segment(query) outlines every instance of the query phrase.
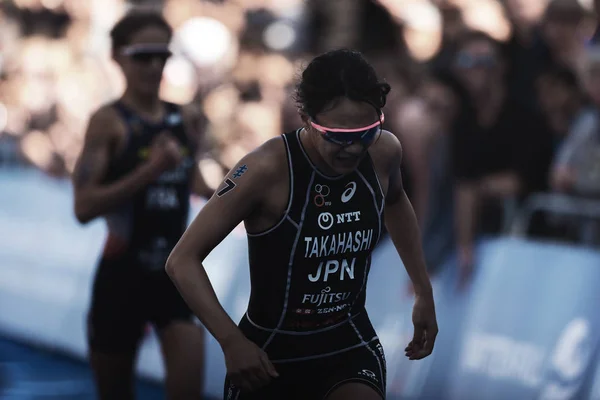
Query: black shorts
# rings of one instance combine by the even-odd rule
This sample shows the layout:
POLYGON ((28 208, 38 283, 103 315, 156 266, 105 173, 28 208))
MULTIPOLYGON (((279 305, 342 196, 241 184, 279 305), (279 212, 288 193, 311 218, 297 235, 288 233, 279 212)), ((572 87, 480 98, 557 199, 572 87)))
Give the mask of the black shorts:
POLYGON ((345 383, 356 382, 365 384, 374 389, 384 400, 386 391, 386 374, 385 359, 382 346, 378 340, 374 340, 366 345, 329 356, 306 361, 301 361, 281 363, 273 363, 279 375, 267 386, 257 391, 244 393, 225 380, 224 400, 320 400, 325 399, 337 388, 345 383))
POLYGON ((145 270, 129 256, 123 256, 117 259, 102 259, 96 272, 93 287, 91 304, 87 322, 88 342, 91 350, 108 353, 119 353, 135 351, 144 335, 144 331, 148 323, 153 324, 159 331, 173 321, 179 320, 192 322, 193 314, 164 270, 158 271, 145 270))

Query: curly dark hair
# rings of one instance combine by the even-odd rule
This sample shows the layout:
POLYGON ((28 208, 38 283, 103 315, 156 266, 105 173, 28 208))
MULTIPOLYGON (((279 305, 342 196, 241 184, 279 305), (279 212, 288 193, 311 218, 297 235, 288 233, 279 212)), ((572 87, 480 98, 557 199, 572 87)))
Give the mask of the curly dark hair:
POLYGON ((352 100, 369 103, 378 110, 385 106, 387 95, 391 89, 390 85, 384 82, 380 82, 374 69, 360 52, 348 49, 340 49, 325 53, 313 59, 302 73, 300 82, 297 86, 295 99, 302 111, 313 118, 325 109, 337 98, 346 97, 352 100))
POLYGON ((125 15, 122 19, 118 21, 112 29, 110 33, 113 54, 114 54, 123 47, 128 45, 133 35, 142 30, 148 27, 156 27, 162 29, 171 37, 173 33, 172 28, 160 13, 147 10, 133 10, 125 15))

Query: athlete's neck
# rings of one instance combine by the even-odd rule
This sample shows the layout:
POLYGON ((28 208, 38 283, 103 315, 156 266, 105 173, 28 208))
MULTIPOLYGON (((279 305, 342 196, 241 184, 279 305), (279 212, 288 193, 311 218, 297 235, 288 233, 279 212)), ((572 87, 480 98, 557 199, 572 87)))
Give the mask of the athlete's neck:
POLYGON ((122 96, 121 100, 124 104, 140 114, 143 118, 150 120, 162 119, 163 105, 158 95, 154 96, 145 96, 134 92, 128 88, 122 96))
POLYGON ((305 150, 309 159, 316 168, 323 174, 330 177, 336 177, 341 175, 332 169, 329 165, 323 158, 320 154, 316 147, 309 136, 307 131, 303 128, 300 132, 299 136, 302 146, 305 150))

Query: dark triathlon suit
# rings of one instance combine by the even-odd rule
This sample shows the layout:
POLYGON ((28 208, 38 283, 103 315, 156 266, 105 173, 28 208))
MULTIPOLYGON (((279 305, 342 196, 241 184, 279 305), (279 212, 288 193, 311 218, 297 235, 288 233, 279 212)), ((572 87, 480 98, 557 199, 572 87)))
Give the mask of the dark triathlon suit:
POLYGON ((142 120, 120 102, 113 105, 128 126, 127 141, 124 151, 113 160, 109 167, 106 183, 116 181, 133 170, 147 159, 152 140, 163 131, 169 131, 182 145, 185 157, 183 162, 175 169, 164 172, 158 179, 141 190, 127 203, 105 216, 109 232, 95 278, 90 312, 88 318, 88 339, 91 350, 110 353, 134 351, 143 336, 146 324, 151 323, 159 330, 174 320, 192 321, 192 314, 165 272, 166 259, 186 228, 188 219, 191 174, 194 166, 194 150, 186 134, 179 106, 167 103, 165 117, 161 123, 152 123, 142 120))
POLYGON ((362 160, 357 170, 339 177, 328 177, 320 173, 309 159, 302 145, 297 131, 283 135, 286 147, 289 166, 290 192, 287 210, 278 224, 263 233, 248 234, 251 292, 248 310, 239 325, 244 334, 266 352, 280 375, 266 387, 255 392, 245 393, 226 381, 224 395, 226 400, 322 400, 341 384, 352 382, 366 383, 385 398, 386 370, 383 350, 365 309, 366 288, 372 253, 380 237, 383 225, 383 210, 384 196, 369 154, 362 160))

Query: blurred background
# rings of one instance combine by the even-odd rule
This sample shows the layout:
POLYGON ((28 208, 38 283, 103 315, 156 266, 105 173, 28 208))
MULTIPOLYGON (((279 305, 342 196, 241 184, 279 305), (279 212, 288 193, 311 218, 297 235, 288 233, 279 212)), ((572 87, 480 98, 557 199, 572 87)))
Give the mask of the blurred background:
MULTIPOLYGON (((174 29, 173 56, 166 65, 161 91, 163 99, 181 104, 194 103, 203 110, 206 141, 199 166, 208 184, 217 188, 225 173, 247 152, 274 136, 301 126, 292 92, 298 75, 314 55, 345 46, 361 50, 392 89, 385 109, 387 126, 404 144, 403 179, 421 226, 425 251, 436 289, 441 336, 433 356, 418 364, 404 362, 401 349, 410 339, 410 291, 392 245, 384 239, 376 252, 369 292, 368 308, 388 355, 388 391, 391 399, 600 399, 600 379, 596 379, 600 331, 600 251, 600 48, 593 43, 598 17, 593 0, 122 0, 5 0, 0 2, 0 399, 93 399, 90 373, 85 364, 84 316, 89 302, 90 285, 105 230, 100 221, 81 228, 73 218, 70 178, 91 112, 123 93, 124 79, 110 57, 109 29, 128 10, 136 6, 161 10, 174 29), (469 270, 470 284, 459 285, 469 270)), ((248 293, 245 236, 237 231, 212 254, 207 266, 220 298, 232 316, 242 316, 248 293)), ((163 372, 155 336, 149 331, 138 367, 141 399, 161 398, 163 372)), ((208 346, 207 395, 219 398, 224 367, 218 346, 211 339, 208 346)), ((195 214, 203 200, 193 198, 195 214)))

